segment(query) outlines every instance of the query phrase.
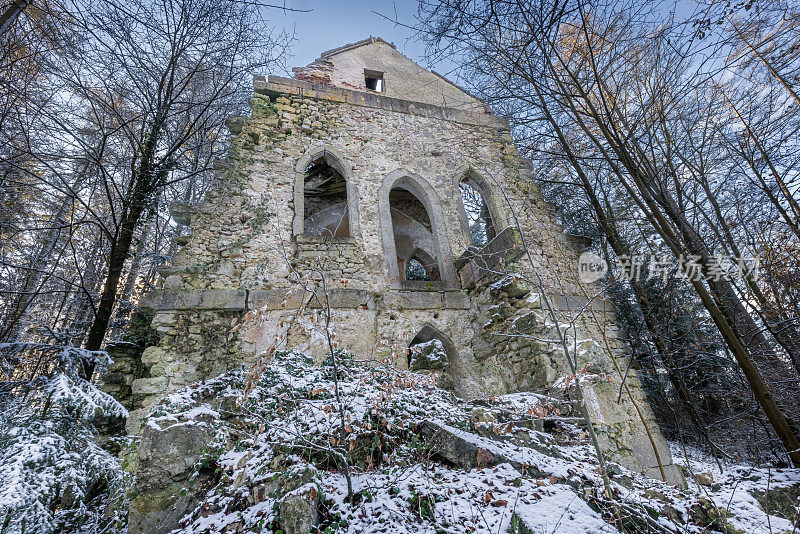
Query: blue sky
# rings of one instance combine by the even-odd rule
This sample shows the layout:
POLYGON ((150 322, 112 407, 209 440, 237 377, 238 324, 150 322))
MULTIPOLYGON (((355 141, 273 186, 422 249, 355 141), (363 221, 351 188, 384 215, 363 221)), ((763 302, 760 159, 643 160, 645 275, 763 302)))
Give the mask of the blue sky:
MULTIPOLYGON (((287 12, 273 8, 267 9, 266 15, 273 25, 284 28, 290 32, 294 31, 296 39, 292 47, 292 57, 287 60, 287 71, 264 73, 291 76, 291 66, 305 66, 320 56, 320 52, 372 36, 380 37, 395 44, 398 50, 422 66, 433 69, 458 84, 457 75, 452 71, 457 67, 453 62, 445 61, 432 66, 427 64, 424 58, 425 45, 416 39, 412 29, 396 24, 380 16, 376 12, 409 26, 414 26, 419 0, 261 0, 266 3, 286 6, 310 11, 305 13, 287 12)), ((665 0, 658 8, 664 11, 665 19, 673 10, 677 12, 679 20, 685 20, 697 6, 697 0, 665 0)))
MULTIPOLYGON (((274 25, 284 27, 290 32, 294 30, 297 39, 293 46, 293 57, 287 62, 289 67, 305 65, 319 57, 320 52, 372 36, 377 36, 395 44, 398 50, 421 65, 426 66, 423 56, 424 52, 424 45, 414 39, 413 30, 395 24, 374 13, 376 11, 394 19, 396 12, 397 19, 406 24, 413 25, 417 7, 417 0, 286 0, 286 5, 295 8, 312 10, 307 13, 286 13, 277 9, 268 9, 267 16, 274 25)), ((270 3, 279 4, 284 0, 271 0, 270 3)))

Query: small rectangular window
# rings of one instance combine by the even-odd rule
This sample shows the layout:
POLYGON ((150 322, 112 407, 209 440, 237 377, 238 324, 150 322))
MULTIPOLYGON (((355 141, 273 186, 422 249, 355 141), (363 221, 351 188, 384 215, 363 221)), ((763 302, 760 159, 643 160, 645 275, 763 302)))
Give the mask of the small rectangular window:
POLYGON ((365 69, 365 85, 367 89, 378 92, 384 92, 384 81, 382 72, 374 71, 365 69))

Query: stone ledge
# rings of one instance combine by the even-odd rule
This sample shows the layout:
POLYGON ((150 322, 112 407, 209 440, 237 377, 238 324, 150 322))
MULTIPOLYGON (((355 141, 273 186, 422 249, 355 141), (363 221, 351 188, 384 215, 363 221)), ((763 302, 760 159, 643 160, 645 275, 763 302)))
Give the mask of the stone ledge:
POLYGON ((212 290, 156 289, 144 296, 139 306, 142 309, 155 311, 192 309, 197 310, 213 310, 234 312, 246 310, 247 300, 247 290, 212 290))
POLYGON ((429 291, 396 291, 388 290, 383 296, 383 303, 385 308, 420 309, 441 309, 443 304, 441 293, 429 291))
POLYGON ((267 310, 292 309, 298 308, 301 304, 302 293, 298 291, 293 291, 289 289, 275 289, 271 290, 248 290, 247 307, 250 310, 262 309, 267 310))
POLYGON ((460 291, 450 291, 442 294, 443 298, 443 309, 471 309, 471 304, 469 296, 465 293, 460 291))
MULTIPOLYGON (((181 310, 211 310, 233 312, 258 309, 274 310, 285 309, 295 309, 301 305, 302 291, 293 289, 251 290, 181 290, 158 289, 150 292, 142 299, 139 308, 147 311, 158 312, 181 310)), ((386 308, 419 309, 469 309, 471 305, 469 296, 462 291, 411 289, 390 289, 382 292, 382 305, 386 308)), ((329 292, 330 307, 334 309, 354 309, 361 308, 374 309, 377 296, 364 289, 331 288, 329 292)), ((578 311, 585 308, 604 313, 615 313, 615 307, 611 300, 595 298, 587 308, 588 300, 582 296, 551 296, 551 302, 557 311, 578 311)), ((309 308, 320 308, 320 304, 313 300, 308 303, 309 308)))
MULTIPOLYGON (((247 302, 248 309, 262 309, 270 311, 284 309, 296 309, 302 304, 303 292, 296 290, 276 289, 274 290, 253 290, 249 291, 247 302)), ((335 288, 328 292, 330 307, 334 309, 347 308, 371 308, 375 305, 372 295, 365 290, 335 288)), ((313 298, 308 304, 309 308, 321 308, 320 304, 313 298)), ((306 294, 306 298, 311 296, 306 294)))
POLYGON ((443 310, 452 309, 470 309, 470 300, 468 295, 461 291, 445 291, 439 290, 435 291, 425 290, 388 290, 383 293, 383 304, 385 308, 392 309, 403 309, 416 310, 439 309, 443 310))
POLYGON ((389 97, 371 93, 338 87, 314 84, 289 78, 270 75, 267 81, 258 78, 254 79, 254 92, 274 96, 287 94, 310 98, 319 99, 365 107, 383 109, 394 112, 404 113, 471 125, 482 126, 504 129, 510 128, 507 121, 490 113, 482 113, 467 111, 389 97))
MULTIPOLYGON (((328 293, 330 307, 335 309, 342 308, 361 308, 366 307, 370 309, 374 307, 374 299, 372 295, 365 290, 351 289, 331 289, 328 293)), ((321 308, 320 304, 313 299, 309 304, 311 308, 321 308)))
MULTIPOLYGON (((141 300, 140 309, 156 312, 165 312, 181 310, 213 310, 234 312, 261 309, 267 310, 296 309, 302 304, 303 292, 296 289, 248 290, 175 290, 159 289, 149 293, 141 300)), ((383 307, 398 309, 470 309, 470 297, 461 291, 427 290, 388 290, 383 292, 381 300, 383 307)), ((376 305, 376 294, 361 289, 331 288, 328 294, 330 305, 332 309, 374 309, 376 305)), ((321 308, 320 304, 313 299, 307 303, 309 308, 321 308)))

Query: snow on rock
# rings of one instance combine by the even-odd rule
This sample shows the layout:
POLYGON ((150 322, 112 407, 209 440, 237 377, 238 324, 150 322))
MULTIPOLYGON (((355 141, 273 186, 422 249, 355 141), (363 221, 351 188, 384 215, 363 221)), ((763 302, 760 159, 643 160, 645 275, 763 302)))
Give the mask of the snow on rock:
MULTIPOLYGON (((206 414, 218 416, 217 456, 206 459, 205 469, 212 467, 217 477, 198 494, 196 507, 176 525, 181 533, 262 532, 293 532, 312 522, 323 533, 498 533, 513 532, 604 533, 649 531, 698 533, 711 531, 746 532, 792 531, 789 519, 765 515, 753 493, 768 486, 765 472, 746 482, 757 471, 732 469, 719 485, 683 491, 610 464, 610 500, 598 470, 598 463, 583 428, 574 417, 561 417, 557 400, 529 392, 465 402, 434 386, 428 376, 389 368, 361 366, 342 353, 336 359, 336 373, 330 360, 321 367, 299 353, 278 354, 258 378, 235 372, 171 396, 158 410, 159 428, 206 414), (537 417, 548 418, 547 433, 535 422, 537 417)), ((771 471, 771 488, 800 484, 798 470, 771 471)))
POLYGON ((682 449, 675 447, 673 453, 676 462, 686 467, 689 472, 695 474, 697 490, 710 499, 717 508, 729 511, 728 521, 733 527, 749 534, 767 534, 789 532, 796 532, 800 527, 800 469, 772 469, 741 465, 723 465, 723 471, 719 472, 719 467, 702 452, 695 450, 691 450, 691 458, 687 459, 682 449), (774 514, 774 509, 767 513, 756 497, 771 492, 775 501, 775 497, 788 497, 789 501, 794 501, 793 506, 789 505, 783 512, 784 518, 774 514))
POLYGON ((533 503, 525 504, 516 508, 515 514, 519 521, 523 525, 531 532, 541 532, 567 534, 598 534, 605 533, 609 534, 618 533, 617 529, 605 522, 598 513, 593 510, 569 487, 560 484, 549 487, 541 498, 533 503))
POLYGON ((448 357, 442 341, 438 339, 432 339, 428 341, 415 344, 410 347, 409 366, 411 370, 436 369, 443 369, 448 363, 448 357))

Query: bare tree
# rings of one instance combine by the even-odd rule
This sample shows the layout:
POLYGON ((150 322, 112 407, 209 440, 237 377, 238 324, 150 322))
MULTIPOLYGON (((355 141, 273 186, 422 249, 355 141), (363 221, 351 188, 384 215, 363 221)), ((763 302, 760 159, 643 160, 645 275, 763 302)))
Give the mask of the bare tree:
MULTIPOLYGON (((609 219, 604 198, 590 196, 598 180, 631 202, 633 220, 648 225, 658 242, 658 251, 671 253, 676 260, 692 258, 702 267, 702 275, 687 280, 747 379, 758 402, 795 464, 800 464, 800 445, 794 424, 800 421, 800 411, 794 400, 800 390, 797 374, 788 363, 794 349, 789 322, 766 313, 764 298, 755 312, 748 293, 761 287, 752 278, 740 284, 724 277, 707 276, 718 253, 757 254, 739 232, 733 233, 730 215, 724 212, 742 199, 719 184, 730 164, 721 137, 724 98, 715 89, 715 80, 724 74, 724 47, 715 43, 698 45, 662 16, 667 7, 659 2, 634 3, 614 0, 600 3, 494 0, 472 3, 447 0, 423 3, 420 11, 426 37, 436 46, 432 53, 449 53, 465 63, 472 87, 510 116, 527 150, 534 156, 556 158, 566 165, 568 179, 585 194, 605 237, 614 240, 614 227, 602 221, 609 219), (738 248, 734 249, 724 235, 727 229, 738 248), (777 401, 775 391, 784 392, 777 401)), ((775 203, 759 196, 759 206, 775 203)), ((771 151, 784 147, 779 141, 772 145, 771 151)), ((793 116, 784 123, 796 124, 793 116)), ((791 125, 781 131, 789 135, 791 125)))
MULTIPOLYGON (((38 213, 43 223, 33 228, 31 214, 9 215, 9 219, 23 222, 19 234, 24 244, 8 254, 8 297, 15 302, 3 329, 7 333, 19 331, 20 319, 46 295, 70 294, 88 304, 92 321, 85 342, 87 347, 101 348, 122 288, 127 295, 134 286, 145 252, 145 226, 163 227, 169 200, 184 197, 194 199, 206 189, 214 176, 214 161, 226 155, 228 135, 225 120, 245 107, 252 75, 281 62, 292 37, 269 27, 260 4, 227 0, 211 4, 194 0, 137 0, 123 4, 90 0, 74 0, 40 12, 35 20, 61 27, 69 26, 70 40, 37 66, 25 88, 47 94, 47 98, 25 99, 26 109, 20 110, 20 100, 3 102, 2 174, 17 183, 19 193, 54 199, 38 213), (105 249, 100 295, 92 294, 94 284, 84 284, 85 257, 78 237, 105 249), (58 289, 51 282, 58 277, 58 289)), ((15 31, 21 21, 34 20, 33 3, 11 29, 15 31)), ((31 46, 23 43, 4 56, 13 58, 31 46)), ((19 69, 20 60, 6 67, 19 69)))

